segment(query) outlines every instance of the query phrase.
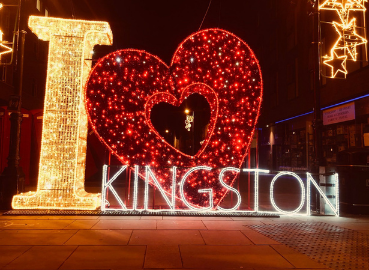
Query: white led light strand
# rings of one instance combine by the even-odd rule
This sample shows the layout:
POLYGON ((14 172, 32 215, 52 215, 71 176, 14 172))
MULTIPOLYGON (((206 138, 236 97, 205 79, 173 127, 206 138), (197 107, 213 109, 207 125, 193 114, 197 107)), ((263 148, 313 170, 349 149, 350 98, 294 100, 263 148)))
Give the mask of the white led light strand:
POLYGON ((244 172, 255 172, 254 189, 254 211, 257 212, 259 211, 259 202, 258 198, 259 182, 259 173, 269 173, 269 170, 257 169, 243 169, 244 172))
MULTIPOLYGON (((310 173, 307 173, 307 181, 312 183, 328 205, 332 210, 335 214, 337 216, 339 216, 339 206, 338 208, 339 203, 337 203, 338 201, 338 197, 336 197, 336 207, 334 207, 327 197, 323 191, 315 181, 310 173)), ((338 196, 338 174, 336 174, 335 177, 335 185, 336 191, 335 195, 338 196)))
POLYGON ((292 172, 280 172, 273 178, 271 183, 270 186, 270 199, 273 206, 277 211, 286 214, 291 214, 299 212, 303 206, 305 201, 305 189, 304 184, 301 178, 296 174, 292 172), (290 175, 297 179, 300 185, 301 189, 301 200, 300 204, 295 210, 291 211, 285 211, 279 208, 276 204, 274 200, 274 184, 279 177, 283 176, 284 175, 290 175))
POLYGON ((235 193, 237 197, 237 201, 236 205, 232 208, 228 209, 223 208, 219 206, 217 208, 220 210, 228 211, 232 211, 236 210, 240 206, 241 202, 242 199, 240 194, 237 189, 234 188, 226 184, 223 179, 225 173, 228 171, 236 172, 238 174, 240 171, 240 169, 232 167, 227 167, 223 169, 222 170, 219 175, 219 180, 223 187, 235 193))
POLYGON ((175 210, 176 193, 176 176, 177 168, 178 167, 174 166, 172 168, 172 209, 175 210))
MULTIPOLYGON (((146 171, 145 184, 147 187, 148 190, 149 179, 151 176, 151 178, 155 184, 155 185, 159 190, 161 194, 165 200, 170 209, 174 210, 173 199, 172 197, 172 199, 172 203, 169 199, 164 190, 161 186, 159 182, 151 170, 149 166, 146 166, 146 171)), ((148 192, 146 192, 146 186, 145 189, 145 209, 146 211, 148 209, 147 205, 148 197, 148 192)), ((172 196, 175 194, 175 185, 173 185, 172 188, 174 191, 172 189, 172 196)))
MULTIPOLYGON (((135 165, 134 168, 135 168, 134 173, 134 186, 133 203, 133 210, 137 210, 137 204, 138 188, 138 182, 139 170, 139 166, 135 165)), ((146 193, 146 189, 145 187, 145 191, 146 193)))
POLYGON ((117 178, 127 167, 127 165, 122 166, 118 172, 107 182, 107 173, 108 165, 104 165, 103 168, 103 178, 101 206, 101 210, 106 210, 105 202, 106 203, 110 204, 108 200, 106 198, 106 194, 108 190, 109 189, 113 194, 116 199, 123 210, 127 210, 126 206, 121 199, 112 185, 112 184, 117 178))
POLYGON ((180 193, 182 200, 186 206, 190 209, 195 210, 208 210, 213 208, 212 202, 213 204, 213 198, 212 189, 199 189, 198 192, 201 193, 209 192, 209 198, 210 206, 208 207, 203 208, 195 207, 188 202, 185 195, 184 190, 184 184, 189 175, 193 172, 199 170, 205 170, 209 171, 213 169, 212 168, 207 166, 198 166, 190 169, 183 177, 180 183, 180 193))

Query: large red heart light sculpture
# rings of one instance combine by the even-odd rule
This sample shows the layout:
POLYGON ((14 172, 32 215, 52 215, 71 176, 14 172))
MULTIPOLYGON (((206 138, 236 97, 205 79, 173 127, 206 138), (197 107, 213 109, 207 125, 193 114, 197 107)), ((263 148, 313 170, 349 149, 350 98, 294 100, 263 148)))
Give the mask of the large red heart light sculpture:
MULTIPOLYGON (((208 29, 194 33, 182 42, 175 53, 169 67, 157 57, 144 51, 129 49, 116 51, 99 60, 91 72, 86 87, 86 108, 91 125, 100 139, 123 164, 144 166, 150 164, 164 190, 170 193, 172 183, 170 167, 177 166, 177 180, 178 184, 189 167, 208 166, 214 168, 210 172, 196 171, 188 178, 184 188, 187 199, 193 206, 204 207, 209 205, 209 194, 199 194, 198 189, 212 188, 214 205, 219 205, 226 194, 228 190, 221 185, 218 179, 220 169, 227 167, 241 167, 248 150, 259 114, 262 98, 262 80, 260 67, 254 54, 247 44, 232 33, 219 29, 208 29), (201 94, 209 101, 211 112, 211 118, 206 139, 198 153, 194 156, 184 154, 166 142, 151 124, 150 113, 154 105, 164 101, 178 107, 192 93, 201 94)), ((231 187, 236 177, 234 172, 228 172, 223 180, 231 187)))

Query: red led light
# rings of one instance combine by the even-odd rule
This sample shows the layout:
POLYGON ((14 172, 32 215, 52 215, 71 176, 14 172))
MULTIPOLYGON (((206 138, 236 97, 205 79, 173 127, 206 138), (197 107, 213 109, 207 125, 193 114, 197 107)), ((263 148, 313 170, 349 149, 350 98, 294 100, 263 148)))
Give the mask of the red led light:
MULTIPOLYGON (((194 33, 182 42, 173 56, 171 66, 167 65, 157 57, 144 51, 129 49, 116 51, 99 60, 91 72, 86 87, 86 108, 91 125, 101 140, 123 164, 156 167, 152 169, 165 191, 171 194, 171 166, 177 166, 177 184, 189 168, 202 165, 217 168, 210 171, 197 171, 190 176, 184 189, 191 204, 208 207, 209 199, 207 195, 197 193, 198 189, 213 188, 214 206, 219 204, 228 190, 221 185, 218 179, 221 168, 228 167, 240 168, 248 150, 259 114, 262 98, 262 80, 260 67, 254 54, 245 42, 230 32, 219 29, 208 29, 194 33), (164 140, 151 123, 150 114, 154 105, 163 102, 179 107, 184 99, 196 92, 205 97, 210 104, 211 116, 207 136, 200 150, 193 156, 182 153, 164 140)), ((224 178, 224 182, 232 186, 236 177, 235 173, 227 173, 224 178)), ((144 167, 139 172, 144 176, 144 167)))

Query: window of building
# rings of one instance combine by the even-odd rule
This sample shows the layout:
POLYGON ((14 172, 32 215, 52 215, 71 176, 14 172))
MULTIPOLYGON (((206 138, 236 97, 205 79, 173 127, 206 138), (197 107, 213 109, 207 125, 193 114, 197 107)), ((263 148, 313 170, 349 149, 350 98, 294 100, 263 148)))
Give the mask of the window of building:
POLYGON ((36 6, 37 10, 41 11, 41 0, 36 0, 36 6))
POLYGON ((47 9, 45 7, 45 17, 48 17, 49 15, 49 13, 47 9))

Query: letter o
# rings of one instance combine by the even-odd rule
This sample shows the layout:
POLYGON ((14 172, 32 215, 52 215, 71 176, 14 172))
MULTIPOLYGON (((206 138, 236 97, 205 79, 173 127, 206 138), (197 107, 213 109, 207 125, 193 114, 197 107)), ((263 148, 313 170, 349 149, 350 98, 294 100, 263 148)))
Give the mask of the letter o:
POLYGON ((305 188, 302 179, 296 174, 292 172, 280 172, 273 178, 270 187, 270 199, 273 206, 277 211, 286 214, 291 214, 296 213, 300 211, 304 204, 305 198, 305 188), (301 190, 301 200, 300 204, 295 210, 291 211, 285 211, 279 208, 276 204, 274 200, 274 184, 279 177, 283 175, 290 175, 296 178, 300 184, 301 190))

